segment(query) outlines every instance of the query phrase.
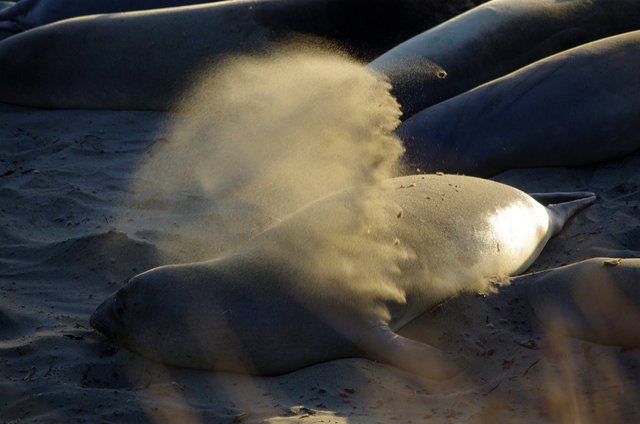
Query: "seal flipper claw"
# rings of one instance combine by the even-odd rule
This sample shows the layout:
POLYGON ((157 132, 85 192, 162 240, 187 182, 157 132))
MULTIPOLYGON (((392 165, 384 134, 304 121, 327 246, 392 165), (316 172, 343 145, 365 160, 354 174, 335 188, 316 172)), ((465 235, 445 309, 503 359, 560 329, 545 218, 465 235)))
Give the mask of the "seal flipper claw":
POLYGON ((361 340, 360 346, 365 357, 372 360, 382 362, 434 380, 446 380, 459 374, 461 370, 459 365, 443 351, 427 344, 412 340, 399 335, 390 329, 386 322, 372 328, 366 337, 361 340))

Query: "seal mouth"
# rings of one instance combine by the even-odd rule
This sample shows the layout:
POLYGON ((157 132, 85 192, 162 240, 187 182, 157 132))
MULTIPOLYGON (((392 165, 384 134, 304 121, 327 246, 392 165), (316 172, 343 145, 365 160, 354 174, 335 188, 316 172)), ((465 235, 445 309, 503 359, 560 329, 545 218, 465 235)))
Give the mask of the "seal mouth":
POLYGON ((114 339, 114 333, 112 329, 113 323, 120 320, 114 312, 116 308, 117 298, 116 296, 111 296, 101 303, 92 314, 90 318, 90 324, 93 328, 106 337, 112 340, 114 339))

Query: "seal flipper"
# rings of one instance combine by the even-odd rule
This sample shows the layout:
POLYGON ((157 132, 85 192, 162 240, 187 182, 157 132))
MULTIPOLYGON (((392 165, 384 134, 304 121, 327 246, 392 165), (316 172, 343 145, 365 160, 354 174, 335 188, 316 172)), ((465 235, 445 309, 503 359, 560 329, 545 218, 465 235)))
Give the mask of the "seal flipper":
POLYGON ((390 329, 387 323, 381 321, 376 325, 372 326, 364 337, 357 343, 363 352, 363 356, 371 360, 382 362, 424 377, 436 380, 444 380, 455 376, 461 372, 460 366, 451 359, 444 351, 423 343, 415 341, 399 335, 390 329))
POLYGON ((592 204, 595 200, 596 196, 593 192, 550 192, 548 193, 529 193, 527 194, 545 206, 567 203, 575 201, 591 200, 585 206, 592 204))
POLYGON ((594 203, 596 199, 596 195, 591 192, 557 192, 553 193, 529 193, 530 196, 546 207, 551 218, 551 224, 550 233, 552 236, 560 232, 566 223, 571 217, 584 208, 594 203))

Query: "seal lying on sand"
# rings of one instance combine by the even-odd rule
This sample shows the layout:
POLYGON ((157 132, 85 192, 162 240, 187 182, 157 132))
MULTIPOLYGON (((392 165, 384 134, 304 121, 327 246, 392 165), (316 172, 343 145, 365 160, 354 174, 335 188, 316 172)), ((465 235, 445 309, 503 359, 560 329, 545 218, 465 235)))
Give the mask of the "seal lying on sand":
POLYGON ((424 110, 402 123, 396 130, 407 150, 405 156, 410 165, 428 171, 441 171, 487 177, 508 169, 523 167, 562 166, 579 166, 620 157, 640 148, 640 80, 635 72, 640 66, 640 31, 634 31, 589 43, 551 56, 498 79, 424 110))
MULTIPOLYGON (((190 88, 196 75, 229 54, 250 54, 302 35, 327 39, 360 58, 374 57, 401 41, 425 29, 435 16, 442 15, 437 3, 425 3, 418 0, 264 0, 258 1, 232 0, 217 3, 75 18, 32 29, 0 41, 0 101, 25 106, 52 108, 125 109, 167 110, 171 108, 184 89, 190 88)), ((450 5, 442 5, 441 9, 450 9, 450 5)))
POLYGON ((559 268, 543 274, 525 286, 530 303, 539 321, 546 330, 597 343, 626 348, 640 348, 640 329, 637 324, 640 320, 640 259, 594 258, 579 263, 559 268))
MULTIPOLYGON (((504 343, 513 341, 530 350, 534 345, 529 342, 522 343, 517 340, 536 340, 543 347, 554 349, 568 337, 600 344, 631 349, 640 347, 640 329, 637 324, 640 319, 640 259, 627 259, 598 257, 541 272, 531 273, 511 279, 511 284, 498 287, 487 295, 479 296, 472 293, 463 293, 442 303, 400 330, 403 335, 423 341, 436 340, 443 348, 454 350, 464 349, 467 353, 466 359, 473 363, 490 365, 486 353, 488 348, 505 349, 504 343), (543 336, 530 339, 534 334, 543 336)), ((472 374, 478 370, 468 368, 467 373, 472 374)))
POLYGON ((640 28, 640 2, 629 0, 560 1, 556 0, 493 0, 475 8, 402 43, 382 55, 369 64, 370 68, 386 74, 394 87, 394 94, 402 106, 404 119, 423 109, 513 71, 542 58, 588 42, 640 28))
POLYGON ((496 182, 461 176, 417 176, 392 179, 393 189, 383 192, 375 210, 364 210, 350 200, 359 196, 357 189, 348 190, 316 202, 257 236, 244 248, 225 257, 206 262, 162 267, 140 274, 100 305, 91 318, 91 325, 112 340, 147 357, 167 364, 195 368, 262 374, 280 374, 323 361, 357 355, 377 360, 432 378, 446 378, 455 373, 456 365, 437 349, 397 335, 395 331, 441 301, 463 290, 484 290, 492 279, 522 272, 533 262, 551 236, 557 233, 574 213, 595 201, 592 193, 566 193, 539 195, 539 199, 555 203, 546 207, 517 189, 496 182), (364 230, 354 235, 349 228, 374 214, 364 230))

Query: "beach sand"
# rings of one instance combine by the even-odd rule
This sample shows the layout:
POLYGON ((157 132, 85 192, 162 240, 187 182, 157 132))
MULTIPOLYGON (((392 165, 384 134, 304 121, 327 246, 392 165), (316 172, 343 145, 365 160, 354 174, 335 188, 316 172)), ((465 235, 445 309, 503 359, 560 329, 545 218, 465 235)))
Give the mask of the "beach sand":
MULTIPOLYGON (((92 330, 87 320, 97 305, 136 274, 157 265, 190 258, 175 240, 185 237, 179 213, 162 217, 166 204, 180 203, 185 216, 202 206, 202 199, 153 199, 142 207, 125 201, 140 162, 146 158, 155 144, 163 142, 161 130, 169 114, 158 112, 42 110, 0 105, 0 423, 315 423, 559 423, 638 422, 640 415, 639 351, 602 346, 578 340, 548 341, 536 334, 516 302, 499 310, 469 294, 453 301, 464 313, 457 319, 429 312, 401 331, 418 339, 436 330, 458 352, 473 352, 462 374, 449 381, 433 383, 385 365, 358 358, 335 360, 276 377, 256 377, 164 367, 113 345, 92 330), (487 317, 480 321, 468 319, 472 315, 487 317)), ((598 194, 598 202, 578 215, 559 236, 552 240, 531 269, 536 272, 596 256, 637 257, 640 251, 640 155, 634 154, 618 160, 580 168, 526 169, 508 171, 494 178, 530 192, 587 190, 598 194)), ((197 256, 218 254, 230 248, 213 234, 200 234, 202 246, 197 256)), ((232 237, 240 244, 252 235, 249 229, 232 237)))

